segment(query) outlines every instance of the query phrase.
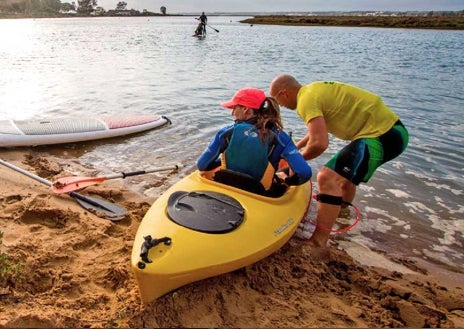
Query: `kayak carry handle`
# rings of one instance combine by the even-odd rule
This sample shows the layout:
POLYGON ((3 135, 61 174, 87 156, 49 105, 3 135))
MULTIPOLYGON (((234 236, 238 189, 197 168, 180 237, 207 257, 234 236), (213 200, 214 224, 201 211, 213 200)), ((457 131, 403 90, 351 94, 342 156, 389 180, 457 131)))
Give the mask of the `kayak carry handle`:
POLYGON ((144 237, 144 242, 142 243, 140 256, 142 260, 138 262, 138 266, 140 269, 144 269, 146 265, 146 263, 152 263, 152 260, 148 258, 148 253, 151 248, 161 243, 163 243, 166 245, 170 245, 172 241, 171 238, 167 237, 163 237, 158 239, 154 239, 149 235, 144 237))

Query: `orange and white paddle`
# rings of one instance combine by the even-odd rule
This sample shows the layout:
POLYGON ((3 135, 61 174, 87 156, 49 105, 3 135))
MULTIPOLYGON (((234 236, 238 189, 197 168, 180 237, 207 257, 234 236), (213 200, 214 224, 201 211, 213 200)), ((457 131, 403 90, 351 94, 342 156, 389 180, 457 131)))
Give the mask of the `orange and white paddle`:
POLYGON ((106 180, 120 178, 162 171, 173 170, 178 170, 184 166, 181 164, 174 164, 168 166, 138 171, 130 172, 125 172, 103 176, 93 177, 74 176, 68 177, 63 177, 53 182, 51 187, 53 192, 57 194, 67 193, 78 190, 82 189, 89 186, 98 184, 106 180))

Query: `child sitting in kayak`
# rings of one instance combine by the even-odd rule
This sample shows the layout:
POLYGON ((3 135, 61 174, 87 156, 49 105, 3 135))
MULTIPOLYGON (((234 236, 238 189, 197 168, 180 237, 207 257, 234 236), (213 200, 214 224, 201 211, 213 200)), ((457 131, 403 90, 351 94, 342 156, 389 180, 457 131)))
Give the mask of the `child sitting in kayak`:
POLYGON ((214 179, 222 181, 231 185, 239 185, 239 176, 245 176, 257 182, 258 188, 252 191, 256 193, 272 196, 277 196, 283 192, 281 186, 285 188, 290 185, 299 185, 308 181, 312 175, 311 169, 297 149, 292 139, 283 129, 280 114, 280 109, 275 98, 267 97, 264 91, 254 88, 243 88, 235 93, 231 100, 221 103, 221 106, 230 109, 235 123, 220 129, 198 160, 196 165, 200 171, 208 171, 220 167, 220 170, 215 173, 214 179), (279 170, 279 163, 282 159, 286 161, 290 168, 287 173, 283 170, 279 170), (241 174, 233 177, 230 172, 241 174))

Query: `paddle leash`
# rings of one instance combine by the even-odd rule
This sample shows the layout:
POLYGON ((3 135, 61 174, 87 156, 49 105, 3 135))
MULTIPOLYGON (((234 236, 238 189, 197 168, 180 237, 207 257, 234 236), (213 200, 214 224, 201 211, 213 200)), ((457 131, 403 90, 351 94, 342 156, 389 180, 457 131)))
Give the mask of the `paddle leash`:
MULTIPOLYGON (((99 217, 111 220, 112 221, 117 221, 122 219, 127 215, 127 210, 115 204, 99 198, 96 198, 79 194, 76 192, 70 191, 72 192, 67 193, 78 202, 85 209, 99 217)), ((16 166, 5 161, 0 159, 0 164, 5 166, 29 177, 47 186, 52 187, 52 183, 45 179, 16 166)))
MULTIPOLYGON (((318 224, 314 221, 310 220, 309 223, 324 231, 334 233, 343 233, 348 231, 355 227, 360 220, 361 218, 361 212, 359 208, 353 204, 348 202, 342 202, 346 205, 353 208, 355 210, 356 216, 354 219, 351 224, 346 227, 338 229, 334 229, 325 227, 318 224)), ((317 195, 313 195, 313 199, 317 200, 317 195)))

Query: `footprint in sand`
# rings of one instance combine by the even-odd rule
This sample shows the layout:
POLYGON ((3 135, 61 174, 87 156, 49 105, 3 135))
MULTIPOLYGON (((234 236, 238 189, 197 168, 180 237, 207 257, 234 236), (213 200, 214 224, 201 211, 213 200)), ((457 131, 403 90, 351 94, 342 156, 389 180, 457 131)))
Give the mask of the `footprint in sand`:
POLYGON ((3 213, 5 217, 6 218, 11 218, 13 214, 20 210, 23 206, 23 196, 19 195, 11 195, 1 198, 0 199, 0 210, 1 208, 3 213))
POLYGON ((0 199, 0 208, 5 217, 14 219, 25 224, 32 225, 31 230, 37 230, 36 225, 46 226, 52 228, 61 228, 65 227, 67 222, 78 217, 78 214, 70 210, 65 211, 58 209, 50 208, 44 199, 50 198, 48 195, 37 195, 32 200, 29 196, 11 195, 0 199))
POLYGON ((67 222, 79 216, 75 213, 69 210, 65 211, 58 209, 54 209, 31 205, 31 206, 20 215, 20 221, 26 224, 37 224, 46 226, 50 228, 61 228, 65 227, 67 222))

